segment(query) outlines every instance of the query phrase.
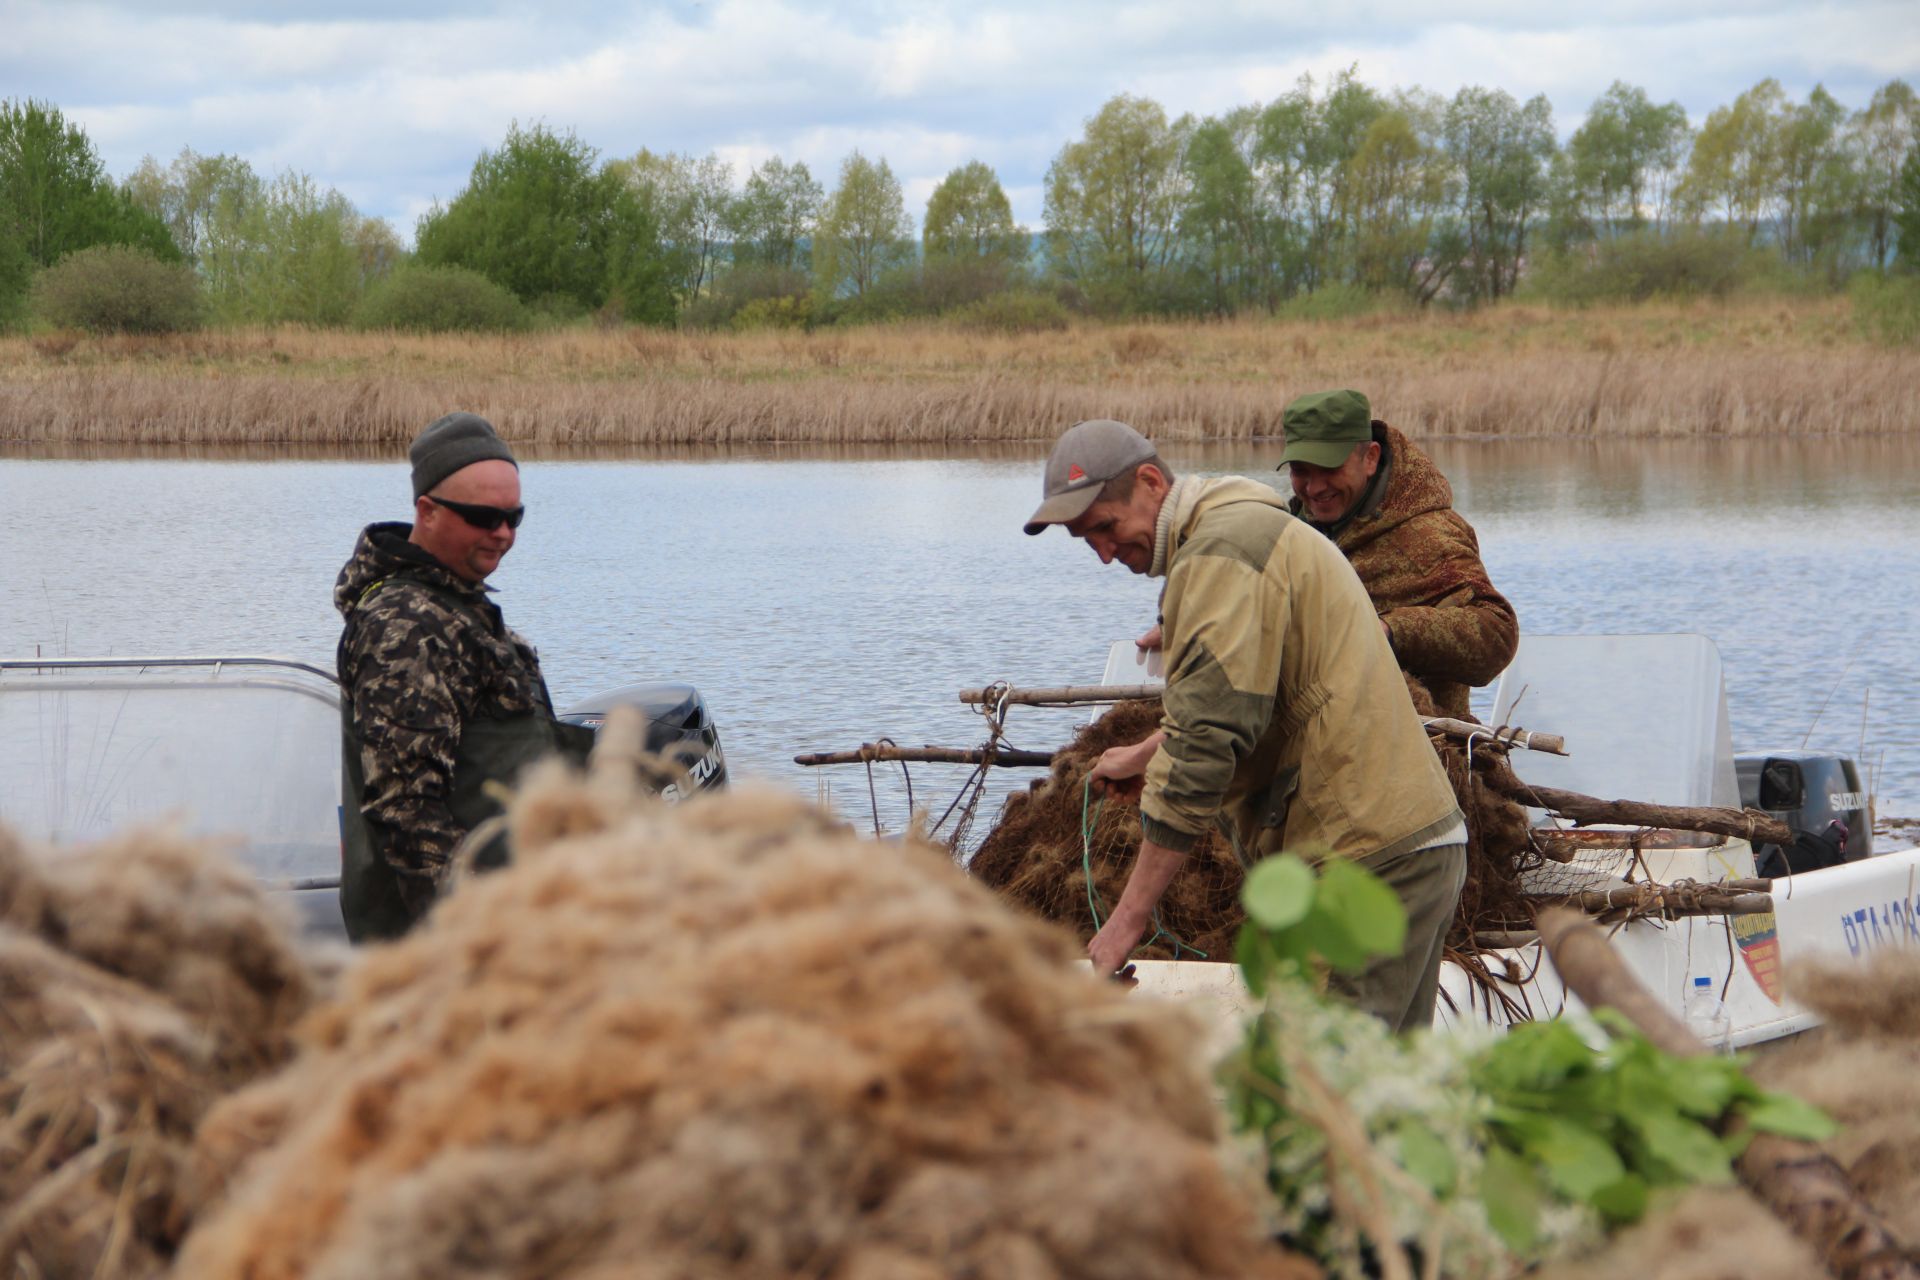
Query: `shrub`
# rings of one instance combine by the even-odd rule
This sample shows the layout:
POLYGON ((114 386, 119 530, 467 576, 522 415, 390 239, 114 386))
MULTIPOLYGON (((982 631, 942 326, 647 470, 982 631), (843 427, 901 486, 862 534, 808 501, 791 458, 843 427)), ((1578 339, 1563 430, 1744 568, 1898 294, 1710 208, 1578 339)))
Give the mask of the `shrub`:
POLYGON ((1849 292, 1856 324, 1871 338, 1891 344, 1920 343, 1920 277, 1861 272, 1851 282, 1849 292))
POLYGON ((573 295, 556 292, 548 292, 535 297, 525 304, 528 319, 531 324, 544 329, 558 329, 583 324, 597 310, 610 310, 617 315, 619 310, 617 301, 611 301, 596 309, 590 308, 573 295))
POLYGON ((203 313, 198 281, 190 267, 164 262, 143 250, 121 245, 99 245, 70 253, 39 275, 32 286, 32 310, 37 319, 56 328, 84 330, 95 333, 167 333, 187 331, 199 327, 203 313))
POLYGON ((746 303, 731 318, 731 328, 741 332, 759 329, 803 329, 810 326, 813 310, 811 297, 780 296, 755 299, 746 303))
MULTIPOLYGON (((799 300, 809 298, 811 285, 806 273, 787 268, 756 265, 738 266, 720 276, 709 293, 684 305, 680 312, 682 322, 690 328, 717 329, 731 327, 737 313, 757 300, 787 299, 787 311, 798 307, 799 300)), ((779 311, 778 307, 762 311, 779 311)))
POLYGON ((955 323, 962 327, 997 333, 1029 333, 1064 330, 1070 326, 1071 316, 1065 305, 1051 294, 1030 290, 1012 290, 991 295, 955 310, 952 314, 955 323))
POLYGON ((1301 293, 1289 298, 1277 307, 1274 314, 1277 318, 1310 321, 1331 321, 1348 319, 1378 311, 1405 305, 1403 300, 1396 296, 1383 296, 1356 284, 1337 283, 1324 285, 1309 292, 1301 293))
POLYGON ((1726 297, 1737 290, 1763 282, 1778 284, 1777 254, 1750 247, 1743 236, 1731 231, 1686 229, 1665 234, 1648 231, 1600 241, 1563 254, 1549 256, 1531 271, 1525 293, 1551 301, 1579 305, 1616 301, 1642 301, 1657 297, 1726 297))
POLYGON ((526 310, 512 293, 473 270, 461 267, 409 265, 398 270, 373 286, 356 310, 353 323, 360 329, 389 329, 422 332, 522 330, 529 326, 526 310))

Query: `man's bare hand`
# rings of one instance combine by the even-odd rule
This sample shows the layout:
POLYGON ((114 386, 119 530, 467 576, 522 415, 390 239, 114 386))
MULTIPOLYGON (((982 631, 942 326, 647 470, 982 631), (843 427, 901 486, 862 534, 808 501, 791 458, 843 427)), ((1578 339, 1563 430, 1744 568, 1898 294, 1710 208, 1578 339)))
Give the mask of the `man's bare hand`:
POLYGON ((1164 732, 1157 731, 1139 743, 1111 748, 1104 752, 1090 772, 1092 787, 1096 793, 1137 801, 1143 792, 1145 769, 1164 737, 1164 732))
MULTIPOLYGON (((1121 977, 1121 972, 1145 930, 1146 919, 1134 920, 1117 912, 1109 918, 1088 945, 1087 951, 1095 974, 1102 977, 1121 977)), ((1121 978, 1132 986, 1131 974, 1121 978)))
POLYGON ((1153 651, 1162 648, 1163 632, 1161 625, 1156 624, 1136 639, 1136 646, 1143 651, 1153 651))

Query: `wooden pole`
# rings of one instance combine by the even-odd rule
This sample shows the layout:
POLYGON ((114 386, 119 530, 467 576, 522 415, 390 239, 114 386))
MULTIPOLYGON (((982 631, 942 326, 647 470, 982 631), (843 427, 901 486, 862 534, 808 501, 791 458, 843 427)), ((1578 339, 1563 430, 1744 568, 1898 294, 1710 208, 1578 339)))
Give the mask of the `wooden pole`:
MULTIPOLYGON (((1089 685, 1034 688, 991 688, 962 690, 957 697, 965 705, 1069 705, 1102 703, 1161 698, 1163 685, 1089 685)), ((1498 729, 1445 716, 1422 720, 1428 731, 1464 741, 1469 740, 1498 750, 1514 746, 1563 756, 1568 755, 1564 736, 1515 728, 1498 729)))
POLYGON ((1563 756, 1568 756, 1564 736, 1520 729, 1501 729, 1445 717, 1434 717, 1422 721, 1429 733, 1437 733, 1460 741, 1472 741, 1477 746, 1500 749, 1516 746, 1535 751, 1563 756))
POLYGON ((1621 800, 1608 801, 1569 791, 1530 785, 1498 770, 1489 770, 1485 779, 1497 791, 1520 803, 1549 810, 1578 825, 1615 824, 1702 832, 1746 839, 1751 843, 1792 844, 1794 836, 1786 824, 1760 811, 1718 807, 1682 807, 1621 800))
POLYGON ((1775 909, 1771 894, 1762 892, 1729 893, 1718 886, 1689 886, 1679 892, 1672 892, 1675 886, 1644 884, 1618 888, 1585 890, 1567 899, 1591 915, 1622 911, 1656 915, 1670 919, 1686 916, 1715 915, 1731 916, 1765 914, 1775 909))
MULTIPOLYGON (((1920 1269, 1880 1215, 1857 1194, 1840 1165, 1811 1143, 1756 1132, 1735 1164, 1741 1180, 1799 1236, 1813 1245, 1838 1280, 1920 1280, 1920 1269)), ((1611 1008, 1622 1014, 1657 1047, 1676 1056, 1698 1056, 1711 1051, 1672 1013, 1652 997, 1621 961, 1598 927, 1574 910, 1553 907, 1539 915, 1539 931, 1549 956, 1567 987, 1590 1009, 1611 1008)))
POLYGON ((970 705, 997 705, 1002 702, 1011 705, 1067 705, 1091 703, 1101 703, 1160 698, 1162 685, 1083 685, 1026 689, 970 689, 959 692, 959 702, 970 705))
MULTIPOLYGON (((981 764, 984 750, 931 747, 907 748, 884 744, 867 744, 856 750, 801 754, 793 758, 796 764, 807 766, 884 762, 981 764)), ((987 763, 997 767, 1045 767, 1051 763, 1054 753, 998 748, 987 763)))

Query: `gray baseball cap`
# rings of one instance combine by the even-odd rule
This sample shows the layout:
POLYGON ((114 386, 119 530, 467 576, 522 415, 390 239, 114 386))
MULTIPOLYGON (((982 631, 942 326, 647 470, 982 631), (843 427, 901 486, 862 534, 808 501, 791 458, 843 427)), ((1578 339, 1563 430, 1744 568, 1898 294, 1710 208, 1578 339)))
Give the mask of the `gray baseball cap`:
POLYGON ((1104 484, 1156 455, 1155 445, 1131 427, 1115 420, 1085 420, 1069 428, 1058 440, 1049 457, 1043 481, 1043 500, 1023 528, 1027 535, 1039 535, 1049 524, 1064 524, 1077 518, 1095 502, 1104 484))

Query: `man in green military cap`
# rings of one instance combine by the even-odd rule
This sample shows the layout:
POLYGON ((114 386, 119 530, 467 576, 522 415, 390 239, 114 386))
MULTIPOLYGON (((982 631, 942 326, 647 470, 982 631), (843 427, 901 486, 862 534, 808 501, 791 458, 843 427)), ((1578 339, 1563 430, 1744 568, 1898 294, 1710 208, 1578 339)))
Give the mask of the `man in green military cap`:
POLYGON ((1490 582, 1471 526, 1452 507, 1452 488, 1428 455, 1397 429, 1373 417, 1367 397, 1351 389, 1305 394, 1288 404, 1282 417, 1286 443, 1280 465, 1288 470, 1294 495, 1288 509, 1334 541, 1352 564, 1373 603, 1401 668, 1424 688, 1442 714, 1465 718, 1469 710, 1468 687, 1489 684, 1511 661, 1519 640, 1515 610, 1490 582))

